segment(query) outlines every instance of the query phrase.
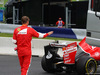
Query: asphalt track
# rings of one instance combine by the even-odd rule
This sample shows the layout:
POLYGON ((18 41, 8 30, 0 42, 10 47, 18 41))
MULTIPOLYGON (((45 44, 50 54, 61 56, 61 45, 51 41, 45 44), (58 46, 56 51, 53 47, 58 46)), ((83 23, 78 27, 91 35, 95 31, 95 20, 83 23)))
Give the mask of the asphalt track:
MULTIPOLYGON (((20 75, 21 71, 20 73, 20 67, 19 63, 18 58, 17 56, 3 55, 0 55, 0 75, 20 75)), ((69 75, 69 74, 64 73, 66 72, 59 73, 55 73, 53 74, 45 72, 41 67, 41 58, 39 57, 32 57, 32 60, 28 75, 69 75)), ((99 72, 100 72, 100 68, 99 67, 97 72, 98 74, 96 75, 100 75, 99 72)), ((78 74, 72 73, 70 75, 76 75, 78 74)))

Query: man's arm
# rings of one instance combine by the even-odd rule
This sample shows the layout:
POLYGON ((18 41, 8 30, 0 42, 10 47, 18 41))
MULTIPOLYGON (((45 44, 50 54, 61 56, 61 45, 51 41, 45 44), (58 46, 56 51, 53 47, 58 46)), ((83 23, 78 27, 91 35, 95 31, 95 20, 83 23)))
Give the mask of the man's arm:
POLYGON ((12 42, 17 45, 17 42, 16 37, 17 39, 16 34, 16 30, 14 30, 12 42))
POLYGON ((65 24, 64 21, 62 21, 63 25, 65 24))
POLYGON ((56 25, 58 25, 58 21, 57 20, 56 25))
POLYGON ((38 32, 33 29, 32 30, 32 36, 35 37, 40 38, 44 38, 48 36, 49 35, 53 34, 53 31, 51 31, 47 33, 42 33, 38 32))

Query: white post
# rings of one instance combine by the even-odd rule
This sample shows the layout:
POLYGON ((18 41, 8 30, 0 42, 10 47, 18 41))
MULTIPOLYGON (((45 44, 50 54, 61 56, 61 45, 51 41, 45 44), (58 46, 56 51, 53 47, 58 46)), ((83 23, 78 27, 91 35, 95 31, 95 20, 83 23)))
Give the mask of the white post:
POLYGON ((69 14, 69 21, 68 24, 69 22, 68 26, 71 27, 71 10, 68 10, 69 14))
POLYGON ((65 14, 66 16, 65 21, 66 19, 65 24, 67 29, 68 27, 68 7, 66 7, 66 14, 65 14))
POLYGON ((13 24, 15 24, 15 6, 13 6, 13 24))
POLYGON ((15 11, 15 23, 18 23, 19 21, 19 9, 15 9, 16 13, 15 11))

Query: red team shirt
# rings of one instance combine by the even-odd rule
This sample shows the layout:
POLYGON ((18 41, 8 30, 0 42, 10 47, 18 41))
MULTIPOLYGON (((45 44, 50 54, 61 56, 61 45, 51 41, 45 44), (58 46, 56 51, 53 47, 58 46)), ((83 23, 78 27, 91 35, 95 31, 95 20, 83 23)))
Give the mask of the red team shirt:
POLYGON ((40 33, 36 31, 32 28, 28 27, 28 26, 23 24, 23 25, 19 27, 14 30, 13 39, 13 43, 17 44, 17 46, 18 56, 31 55, 31 43, 32 37, 43 38, 44 38, 48 36, 48 33, 45 34, 41 33, 40 33))
POLYGON ((57 26, 58 24, 58 28, 62 28, 65 23, 61 20, 58 20, 56 23, 57 26))

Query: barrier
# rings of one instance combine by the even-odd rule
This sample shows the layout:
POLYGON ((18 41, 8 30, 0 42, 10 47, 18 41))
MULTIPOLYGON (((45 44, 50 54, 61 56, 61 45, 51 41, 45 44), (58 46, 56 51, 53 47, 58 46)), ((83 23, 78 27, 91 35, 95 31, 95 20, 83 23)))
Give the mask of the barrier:
POLYGON ((68 38, 77 39, 76 36, 72 30, 72 29, 58 28, 46 27, 42 27, 32 26, 32 28, 33 28, 39 32, 45 33, 50 31, 54 31, 54 33, 48 37, 55 37, 68 38))
MULTIPOLYGON (((17 55, 16 51, 14 51, 14 49, 16 46, 16 45, 12 43, 12 38, 10 37, 0 37, 0 54, 7 55, 17 55)), ((49 44, 49 43, 54 41, 55 40, 51 40, 37 39, 32 39, 32 55, 39 56, 43 56, 44 54, 44 46, 49 44)))
POLYGON ((50 31, 54 31, 54 34, 53 34, 48 37, 57 37, 66 38, 79 39, 83 39, 86 35, 86 29, 76 29, 62 28, 58 28, 46 27, 42 27, 32 26, 32 28, 33 28, 39 32, 45 33, 50 31))
MULTIPOLYGON (((55 37, 66 38, 79 39, 83 39, 86 35, 86 29, 72 29, 64 28, 60 28, 46 27, 41 27, 33 26, 29 26, 31 27, 35 29, 35 30, 39 32, 44 33, 51 31, 54 31, 54 33, 48 37, 55 37)), ((15 25, 11 24, 0 24, 0 32, 3 33, 13 33, 14 29, 17 27, 21 26, 22 25, 17 25, 13 24, 15 25)))
POLYGON ((72 29, 72 30, 75 34, 77 39, 83 39, 86 35, 86 29, 72 29))
MULTIPOLYGON (((17 55, 17 53, 18 52, 14 51, 14 49, 16 46, 16 45, 12 43, 12 38, 10 37, 0 37, 0 56, 1 54, 6 55, 17 55)), ((54 42, 54 40, 38 39, 32 39, 32 55, 35 56, 39 56, 40 57, 44 55, 44 46, 49 45, 49 43, 54 42)), ((63 53, 61 48, 58 52, 59 55, 60 53, 60 56, 63 56, 63 53)), ((73 42, 75 41, 66 41, 66 44, 68 44, 73 42)), ((59 40, 60 43, 65 42, 65 41, 61 41, 59 40)))
POLYGON ((22 25, 18 25, 8 24, 0 24, 0 33, 13 33, 14 29, 22 25))

